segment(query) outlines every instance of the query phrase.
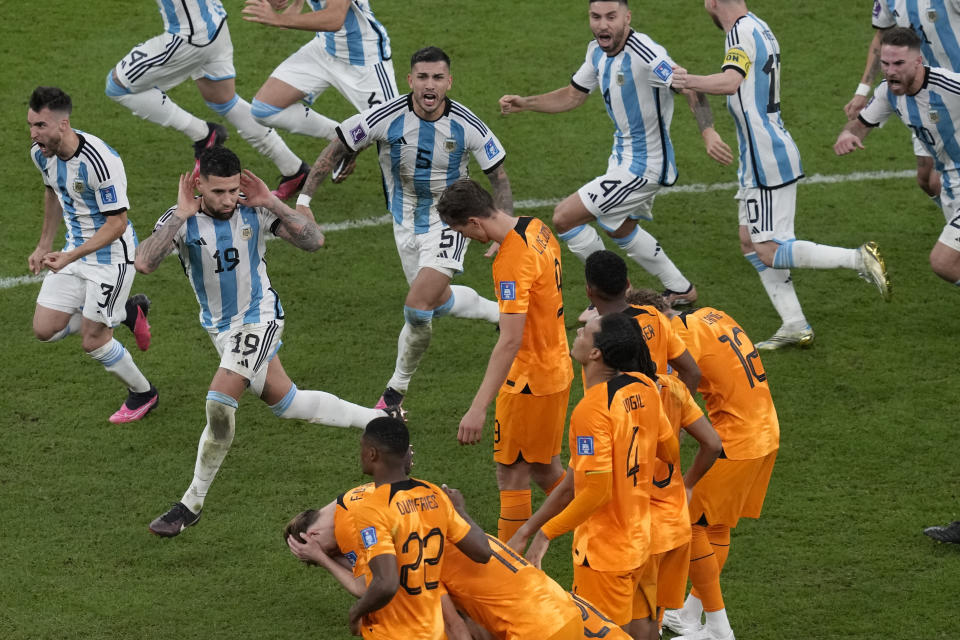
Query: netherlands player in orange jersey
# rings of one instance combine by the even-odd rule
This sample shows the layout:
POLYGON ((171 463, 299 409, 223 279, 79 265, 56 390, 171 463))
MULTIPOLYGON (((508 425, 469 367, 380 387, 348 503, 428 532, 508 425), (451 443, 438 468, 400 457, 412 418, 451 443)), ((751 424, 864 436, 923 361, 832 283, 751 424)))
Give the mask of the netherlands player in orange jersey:
POLYGON ((461 444, 479 443, 489 404, 496 399, 494 450, 500 499, 499 538, 507 540, 531 514, 531 479, 549 494, 560 482, 564 472, 559 458, 572 374, 564 322, 560 247, 550 229, 537 218, 513 216, 495 207, 491 196, 477 182, 463 178, 447 188, 436 206, 442 221, 471 240, 499 243, 499 250, 493 264, 493 277, 500 308, 500 333, 478 391, 459 425, 458 439, 461 444))
POLYGON ((625 260, 612 251, 602 250, 593 253, 585 260, 585 273, 586 293, 596 313, 602 315, 614 312, 622 312, 633 318, 641 328, 653 361, 660 373, 666 372, 669 364, 692 392, 696 392, 701 374, 696 363, 669 320, 652 305, 639 305, 628 303, 626 295, 630 287, 625 260))
MULTIPOLYGON (((375 487, 350 511, 369 574, 366 589, 350 610, 350 630, 368 639, 385 640, 396 638, 438 640, 444 636, 440 599, 443 592, 440 587, 444 548, 452 542, 474 562, 486 563, 492 554, 482 530, 459 515, 441 489, 430 483, 409 477, 409 434, 402 420, 384 417, 371 421, 365 429, 361 445, 361 459, 363 472, 373 477, 375 487)), ((295 541, 287 540, 296 554, 295 541)))
POLYGON ((689 506, 692 528, 690 576, 693 588, 682 609, 664 613, 664 625, 681 634, 685 640, 733 640, 734 636, 725 610, 719 578, 729 552, 730 532, 742 517, 758 518, 760 514, 779 446, 779 423, 767 381, 767 377, 756 348, 741 327, 726 313, 714 308, 704 308, 678 315, 667 307, 667 315, 674 315, 673 321, 701 369, 702 375, 699 389, 704 398, 709 416, 724 445, 721 456, 693 490, 689 506), (700 618, 705 611, 706 625, 701 626, 700 618))
POLYGON ((656 633, 656 568, 650 562, 650 491, 656 457, 676 466, 680 462, 677 441, 663 413, 655 379, 655 369, 637 323, 623 313, 612 313, 592 320, 579 330, 570 354, 583 365, 586 393, 572 413, 569 434, 571 450, 570 471, 563 483, 510 542, 511 547, 522 550, 530 536, 534 536, 526 556, 538 565, 551 539, 573 529, 574 592, 590 600, 633 637, 646 640, 656 633))

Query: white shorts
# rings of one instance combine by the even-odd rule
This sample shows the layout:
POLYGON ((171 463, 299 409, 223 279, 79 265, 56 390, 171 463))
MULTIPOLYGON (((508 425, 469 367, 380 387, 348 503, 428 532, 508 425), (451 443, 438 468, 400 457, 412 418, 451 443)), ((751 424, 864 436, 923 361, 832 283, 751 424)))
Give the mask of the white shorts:
POLYGON ((283 320, 275 320, 270 322, 246 324, 217 334, 211 332, 210 336, 221 358, 219 367, 232 371, 244 377, 252 383, 258 378, 266 375, 268 365, 279 349, 284 324, 283 320))
POLYGON ((923 144, 917 137, 915 133, 911 134, 911 135, 914 152, 915 157, 931 158, 932 157, 923 144))
POLYGON ((627 218, 634 219, 652 220, 652 206, 654 198, 661 186, 657 180, 633 174, 618 166, 608 166, 607 173, 597 177, 580 188, 577 192, 586 209, 596 218, 598 225, 607 231, 614 231, 620 227, 627 218))
POLYGON ((938 239, 939 242, 949 247, 955 251, 960 252, 960 197, 950 199, 945 190, 941 192, 941 202, 942 210, 946 218, 946 223, 938 239))
POLYGON ((352 65, 327 53, 320 38, 315 37, 286 59, 275 69, 271 76, 292 86, 306 95, 306 101, 311 103, 328 88, 333 86, 360 112, 398 96, 392 61, 388 60, 369 66, 352 65))
POLYGON ((118 62, 114 70, 122 85, 135 94, 155 87, 164 91, 176 86, 188 78, 194 79, 205 78, 213 81, 234 78, 236 74, 233 62, 233 47, 227 23, 224 22, 215 40, 204 46, 195 46, 178 36, 166 32, 136 46, 118 62))
POLYGON ((44 278, 37 300, 37 305, 71 314, 81 311, 84 318, 100 323, 112 328, 120 324, 126 317, 125 307, 136 271, 132 264, 109 264, 105 265, 88 263, 79 260, 69 264, 57 273, 48 272, 44 278))
POLYGON ((441 225, 433 225, 427 233, 417 234, 408 228, 394 222, 394 235, 397 248, 408 284, 412 283, 421 268, 428 267, 440 272, 451 278, 462 271, 469 240, 456 231, 441 225))
POLYGON ((758 188, 740 188, 735 196, 739 203, 738 217, 740 226, 747 226, 752 242, 756 243, 774 240, 780 242, 794 239, 794 225, 796 202, 797 182, 776 189, 758 188))

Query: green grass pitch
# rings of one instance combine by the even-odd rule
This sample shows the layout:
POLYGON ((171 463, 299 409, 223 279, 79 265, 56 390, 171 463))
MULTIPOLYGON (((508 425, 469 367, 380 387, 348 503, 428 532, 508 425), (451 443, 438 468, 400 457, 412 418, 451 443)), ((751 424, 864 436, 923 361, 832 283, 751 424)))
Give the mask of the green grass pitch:
MULTIPOLYGON (((141 423, 113 427, 106 420, 124 398, 118 384, 82 353, 76 337, 50 346, 34 340, 30 326, 39 283, 0 288, 4 322, 0 393, 0 638, 347 638, 348 597, 326 574, 295 563, 280 537, 287 518, 359 483, 358 432, 279 420, 254 397, 241 401, 235 443, 213 486, 201 523, 173 541, 149 536, 146 524, 180 496, 190 480, 207 387, 218 360, 198 321, 196 301, 173 257, 152 276, 138 276, 133 288, 153 298, 154 347, 134 357, 161 392, 160 407, 141 423)), ((812 349, 763 355, 781 421, 782 445, 762 518, 738 526, 722 584, 728 611, 738 638, 758 639, 960 637, 955 607, 960 580, 958 549, 935 544, 921 535, 922 527, 959 518, 955 405, 958 376, 953 349, 959 292, 933 275, 926 259, 944 221, 910 178, 800 185, 797 236, 845 247, 876 239, 887 260, 895 292, 889 305, 851 272, 794 271, 798 293, 818 337, 812 349)), ((43 186, 28 157, 27 98, 37 84, 59 85, 74 96, 73 126, 96 134, 120 151, 127 169, 132 219, 142 239, 177 195, 177 174, 192 166, 189 142, 179 133, 141 121, 103 95, 104 77, 120 57, 162 28, 154 2, 58 1, 9 7, 0 29, 3 231, 0 235, 0 280, 27 274, 26 260, 40 234, 43 186)), ((585 2, 379 1, 373 7, 391 35, 399 86, 404 91, 409 54, 428 43, 441 46, 453 57, 453 97, 470 107, 494 129, 509 153, 506 165, 517 201, 558 200, 604 169, 612 128, 597 95, 571 114, 498 116, 500 94, 544 92, 564 85, 582 61, 589 36, 585 2)), ((405 286, 388 226, 330 232, 326 250, 308 255, 282 243, 269 244, 270 274, 288 313, 282 360, 299 387, 323 389, 364 404, 374 403, 392 370, 405 286)), ((749 4, 776 32, 783 50, 782 115, 801 149, 807 176, 910 170, 914 164, 907 131, 896 122, 868 138, 865 151, 838 159, 830 148, 845 119, 841 109, 857 85, 870 35, 870 2, 764 1, 749 4)), ((489 428, 480 447, 458 447, 454 432, 479 382, 497 334, 484 322, 442 319, 406 401, 416 453, 415 475, 463 488, 471 511, 488 531, 496 528, 497 500, 489 428)), ((702 303, 724 308, 758 341, 776 330, 779 321, 750 265, 738 253, 733 189, 660 195, 649 229, 700 290, 702 303)), ((633 3, 633 25, 665 46, 676 61, 694 73, 713 72, 722 60, 723 37, 697 2, 633 3)), ((240 95, 249 100, 279 61, 312 36, 242 22, 239 0, 228 1, 240 95)), ((366 152, 350 181, 318 191, 313 210, 324 224, 384 214, 374 154, 366 152)), ((678 101, 672 128, 682 185, 732 182, 736 173, 707 159, 687 106, 678 101)), ((570 332, 585 301, 581 263, 565 252, 565 298, 570 332)), ((488 262, 474 246, 460 281, 492 297, 488 262)), ((544 567, 564 585, 570 582, 569 536, 553 543, 544 567)), ((229 145, 270 184, 277 172, 233 132, 229 145)), ((216 120, 187 82, 169 94, 189 111, 216 120)), ((331 91, 314 105, 335 119, 350 115, 349 104, 331 91)), ((713 99, 718 131, 734 147, 733 125, 721 100, 713 99)), ((284 133, 294 150, 311 162, 323 144, 284 133)), ((630 265, 635 285, 656 284, 635 265, 630 265)), ((549 220, 551 206, 521 211, 549 220)), ((121 328, 117 335, 131 348, 134 340, 121 328)))

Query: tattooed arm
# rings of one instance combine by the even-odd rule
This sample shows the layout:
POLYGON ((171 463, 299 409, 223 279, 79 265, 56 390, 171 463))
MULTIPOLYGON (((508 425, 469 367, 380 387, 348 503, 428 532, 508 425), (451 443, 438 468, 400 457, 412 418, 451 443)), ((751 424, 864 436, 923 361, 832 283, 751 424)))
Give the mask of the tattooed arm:
POLYGON ((312 197, 319 186, 325 179, 343 161, 346 168, 340 175, 344 178, 351 172, 357 153, 348 149, 339 138, 335 138, 322 151, 315 162, 301 190, 302 194, 312 197))
POLYGON ((182 225, 199 211, 200 201, 194 197, 194 181, 190 174, 182 174, 180 178, 177 208, 171 210, 172 215, 167 216, 163 223, 155 229, 153 234, 139 245, 136 252, 135 267, 138 272, 146 274, 155 271, 165 258, 172 252, 175 247, 173 240, 182 225))
POLYGON ((315 251, 324 245, 324 237, 319 227, 311 216, 290 208, 271 192, 264 182, 249 170, 244 170, 241 176, 240 189, 246 196, 246 205, 257 207, 264 207, 276 215, 280 223, 276 230, 276 235, 298 248, 310 252, 315 251))
POLYGON ((733 156, 729 146, 725 144, 714 128, 714 118, 706 94, 689 90, 684 90, 690 108, 694 115, 705 144, 707 153, 711 158, 723 165, 728 165, 733 161, 733 156))
POLYGON ((502 163, 486 174, 493 190, 493 197, 494 205, 499 209, 512 215, 514 208, 511 186, 507 175, 502 163))

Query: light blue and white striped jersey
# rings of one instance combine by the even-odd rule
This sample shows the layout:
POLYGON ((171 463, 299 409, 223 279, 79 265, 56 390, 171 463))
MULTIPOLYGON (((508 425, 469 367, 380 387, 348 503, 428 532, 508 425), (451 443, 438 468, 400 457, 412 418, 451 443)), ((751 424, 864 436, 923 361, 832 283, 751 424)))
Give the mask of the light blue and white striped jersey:
POLYGON ((220 0, 156 0, 167 33, 179 36, 191 44, 198 46, 206 45, 216 38, 227 14, 220 0))
MULTIPOLYGON (((385 28, 375 17, 368 0, 351 0, 343 26, 337 32, 317 32, 317 37, 323 40, 325 52, 354 66, 371 66, 392 57, 390 41, 385 28)), ((314 12, 325 8, 328 0, 308 0, 314 12)))
MULTIPOLYGON (((275 215, 266 209, 243 206, 241 202, 229 220, 219 220, 199 211, 181 226, 173 240, 178 252, 182 267, 194 290, 200 307, 200 324, 211 333, 220 333, 248 323, 264 323, 284 317, 278 295, 271 285, 264 260, 266 233, 274 231, 279 222, 275 215)), ((175 205, 158 220, 155 231, 176 211, 175 205)))
POLYGON ((414 113, 412 95, 407 94, 348 118, 337 127, 337 135, 350 150, 359 150, 380 141, 379 156, 388 206, 396 222, 420 234, 443 224, 436 209, 436 203, 446 187, 461 178, 468 177, 469 151, 485 173, 491 171, 503 162, 506 155, 501 143, 482 121, 466 107, 447 98, 443 114, 437 121, 425 121, 414 113))
POLYGON ((943 68, 925 68, 925 82, 918 94, 897 96, 890 92, 886 81, 881 82, 874 91, 874 96, 859 115, 861 122, 872 127, 883 125, 891 115, 897 115, 914 133, 934 159, 936 168, 941 175, 943 188, 949 198, 960 196, 960 74, 943 68))
POLYGON ((622 50, 616 56, 607 56, 594 39, 588 46, 585 62, 572 77, 571 82, 574 87, 587 93, 600 88, 608 114, 615 126, 613 145, 609 162, 628 169, 634 175, 647 177, 664 185, 672 185, 678 177, 673 148, 669 134, 674 105, 673 94, 671 88, 673 63, 665 49, 644 34, 631 31, 622 50))
POLYGON ((781 57, 780 46, 770 28, 751 12, 739 18, 727 35, 725 56, 722 69, 734 69, 744 76, 737 92, 727 97, 727 106, 736 123, 739 149, 739 161, 738 176, 741 187, 754 188, 760 187, 775 188, 790 184, 804 177, 798 148, 782 122, 780 105, 781 57))
POLYGON ((960 0, 889 0, 874 0, 872 23, 875 28, 884 29, 899 26, 913 29, 920 36, 922 43, 921 48, 924 59, 929 66, 941 67, 954 71, 960 71, 960 0))
MULTIPOLYGON (((30 150, 31 159, 43 175, 43 182, 56 193, 63 211, 66 233, 65 251, 73 250, 89 240, 104 223, 108 214, 112 212, 120 213, 129 208, 126 190, 127 186, 123 163, 118 153, 98 137, 74 129, 79 138, 79 145, 74 155, 65 161, 55 156, 46 158, 35 143, 30 150)), ((122 236, 110 244, 81 258, 83 262, 95 264, 129 264, 133 262, 138 241, 130 220, 122 236)))

